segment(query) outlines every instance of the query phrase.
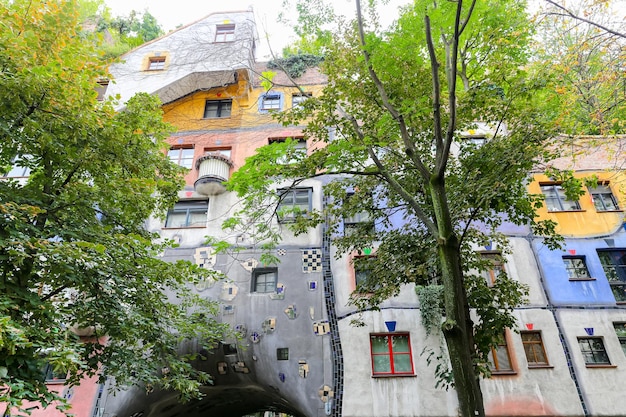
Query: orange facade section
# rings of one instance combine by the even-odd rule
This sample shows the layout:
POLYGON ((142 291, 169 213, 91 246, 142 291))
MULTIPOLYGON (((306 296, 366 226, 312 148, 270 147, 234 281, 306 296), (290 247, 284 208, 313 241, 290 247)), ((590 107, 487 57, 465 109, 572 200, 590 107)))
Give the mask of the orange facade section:
POLYGON ((575 172, 575 178, 597 178, 598 187, 584 187, 585 193, 576 201, 568 201, 559 190, 559 184, 542 174, 533 175, 533 182, 528 186, 531 193, 545 196, 544 207, 539 210, 538 220, 553 220, 558 224, 557 232, 567 237, 588 237, 606 235, 616 232, 625 223, 624 209, 626 209, 626 174, 622 172, 616 172, 601 170, 575 172))

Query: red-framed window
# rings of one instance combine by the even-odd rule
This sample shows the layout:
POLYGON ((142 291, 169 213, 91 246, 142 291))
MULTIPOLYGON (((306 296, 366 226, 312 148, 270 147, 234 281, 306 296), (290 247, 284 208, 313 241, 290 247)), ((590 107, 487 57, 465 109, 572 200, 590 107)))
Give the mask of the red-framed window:
POLYGON ((372 376, 399 376, 414 375, 414 369, 409 333, 393 332, 395 333, 378 333, 370 334, 370 341, 372 365, 372 376))

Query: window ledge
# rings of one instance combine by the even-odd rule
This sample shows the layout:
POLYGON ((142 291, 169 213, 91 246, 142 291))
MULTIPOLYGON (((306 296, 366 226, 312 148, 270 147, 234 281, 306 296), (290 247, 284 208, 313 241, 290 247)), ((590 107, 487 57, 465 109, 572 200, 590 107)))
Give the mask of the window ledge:
POLYGON ((554 367, 553 365, 545 364, 541 364, 533 365, 529 364, 528 367, 530 369, 553 369, 554 367))
POLYGON ((66 380, 64 379, 49 379, 51 380, 46 380, 45 383, 47 385, 62 385, 66 383, 66 380))
POLYGON ((492 371, 491 374, 491 376, 506 376, 517 375, 517 372, 515 371, 492 371))
POLYGON ((189 229, 204 229, 207 227, 205 226, 184 226, 180 227, 162 227, 162 230, 172 230, 189 229))
POLYGON ((548 210, 548 213, 576 213, 585 212, 588 210, 582 209, 578 209, 576 210, 548 210))
POLYGON ((596 281, 596 278, 590 277, 586 277, 588 278, 569 278, 569 281, 596 281))
POLYGON ((599 213, 620 213, 625 211, 621 209, 617 209, 615 210, 595 210, 599 213))
POLYGON ((609 364, 585 364, 586 368, 617 368, 617 365, 609 364))
POLYGON ((375 378, 384 378, 409 377, 416 377, 416 375, 414 374, 375 374, 370 377, 375 378))

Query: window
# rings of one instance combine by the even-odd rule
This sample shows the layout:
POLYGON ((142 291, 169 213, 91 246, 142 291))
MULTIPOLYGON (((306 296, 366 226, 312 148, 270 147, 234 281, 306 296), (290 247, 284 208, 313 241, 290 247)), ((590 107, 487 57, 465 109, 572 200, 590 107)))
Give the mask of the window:
POLYGON ((375 256, 357 256, 353 258, 353 263, 355 278, 355 286, 357 291, 363 292, 367 292, 368 284, 368 280, 372 274, 370 262, 375 256))
POLYGON ((169 159, 174 163, 180 166, 187 168, 192 168, 193 164, 194 154, 194 148, 173 148, 169 150, 168 155, 169 159))
POLYGON ((618 249, 616 250, 597 250, 602 267, 605 273, 617 302, 626 302, 626 249, 618 249))
POLYGON ((488 360, 489 360, 489 365, 491 372, 495 374, 500 373, 514 373, 511 363, 510 355, 506 339, 506 335, 503 334, 496 346, 491 348, 488 360))
POLYGON ((272 293, 276 291, 277 275, 277 268, 257 268, 253 270, 252 277, 252 285, 251 292, 262 293, 272 293))
POLYGON ((610 361, 607 354, 603 341, 601 337, 581 337, 577 339, 586 365, 610 365, 610 361))
MULTIPOLYGON (((292 140, 291 149, 287 152, 290 153, 286 155, 277 159, 277 163, 282 164, 287 164, 294 163, 303 158, 306 157, 307 151, 306 140, 301 137, 289 138, 292 140)), ((285 142, 287 138, 269 138, 268 140, 269 144, 280 143, 285 142)))
POLYGON ((204 151, 205 154, 211 154, 213 155, 217 154, 229 159, 231 158, 231 148, 205 148, 204 151))
POLYGON ((292 94, 292 108, 294 108, 298 107, 306 100, 312 96, 312 94, 310 93, 300 93, 296 94, 292 94))
POLYGON ((267 93, 260 96, 259 109, 260 112, 279 111, 282 107, 282 95, 279 93, 267 93))
POLYGON ((370 340, 373 376, 390 376, 413 375, 414 373, 409 333, 387 333, 385 334, 370 334, 370 340))
POLYGON ((53 365, 49 363, 47 363, 44 368, 42 373, 43 373, 46 382, 65 382, 67 375, 67 371, 63 369, 55 369, 53 365))
POLYGON ((475 135, 477 136, 467 136, 463 137, 463 139, 465 143, 475 145, 473 146, 479 147, 483 145, 487 142, 487 140, 486 136, 481 136, 475 135))
POLYGON ((619 207, 617 201, 610 189, 608 181, 597 185, 596 187, 589 187, 589 193, 591 194, 592 200, 597 211, 608 211, 619 210, 619 207))
POLYGON ((280 190, 280 200, 277 211, 279 222, 286 222, 295 221, 297 217, 304 216, 308 216, 308 214, 311 210, 311 203, 312 189, 308 188, 296 188, 298 189, 284 190, 280 190))
POLYGON ((104 79, 99 81, 98 80, 96 89, 97 95, 97 100, 99 101, 103 101, 109 84, 109 80, 104 79))
POLYGON ((557 184, 541 184, 541 190, 545 197, 545 201, 548 211, 572 211, 581 210, 578 201, 568 200, 562 187, 557 184))
POLYGON ((490 287, 494 285, 499 275, 504 272, 504 266, 502 256, 500 252, 484 252, 480 254, 482 258, 489 263, 486 267, 481 273, 481 274, 487 283, 490 287))
POLYGON ((589 280, 593 279, 590 275, 586 264, 586 260, 584 256, 563 256, 563 261, 568 274, 570 280, 589 280))
POLYGON ((549 366, 542 338, 541 332, 537 331, 524 331, 520 333, 524 348, 525 353, 529 367, 542 367, 549 366))
POLYGON ((289 348, 277 348, 276 352, 277 358, 277 360, 288 360, 289 358, 289 348))
POLYGON ((613 323, 616 334, 620 343, 622 349, 625 355, 626 355, 626 323, 622 322, 618 322, 620 323, 613 323))
POLYGON ((203 118, 221 118, 230 117, 231 113, 232 105, 232 100, 228 99, 229 100, 207 100, 205 106, 204 114, 203 118))
POLYGON ((162 56, 157 56, 153 57, 149 58, 148 66, 148 70, 151 71, 163 70, 165 67, 166 57, 162 56))
POLYGON ((6 173, 2 175, 2 177, 11 178, 15 178, 28 177, 30 174, 30 168, 21 165, 21 162, 25 162, 32 158, 28 154, 21 157, 17 157, 13 160, 13 164, 10 170, 6 173))
POLYGON ((199 227, 205 227, 207 219, 207 209, 208 203, 205 199, 200 201, 185 201, 179 202, 168 212, 165 227, 170 228, 199 227))
POLYGON ((235 33, 235 24, 225 24, 221 25, 216 25, 216 33, 215 42, 229 42, 234 41, 235 33))

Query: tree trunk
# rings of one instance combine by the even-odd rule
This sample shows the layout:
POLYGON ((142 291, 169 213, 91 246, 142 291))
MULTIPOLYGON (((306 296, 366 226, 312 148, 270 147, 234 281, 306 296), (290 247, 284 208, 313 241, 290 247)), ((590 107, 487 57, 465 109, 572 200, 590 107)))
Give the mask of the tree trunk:
POLYGON ((442 327, 448 351, 458 399, 460 415, 464 417, 485 417, 482 394, 473 363, 474 351, 473 324, 469 315, 469 310, 461 265, 461 256, 459 240, 454 231, 450 216, 443 177, 432 177, 431 182, 431 193, 439 235, 437 239, 438 253, 441 268, 444 291, 444 306, 446 319, 442 327))

